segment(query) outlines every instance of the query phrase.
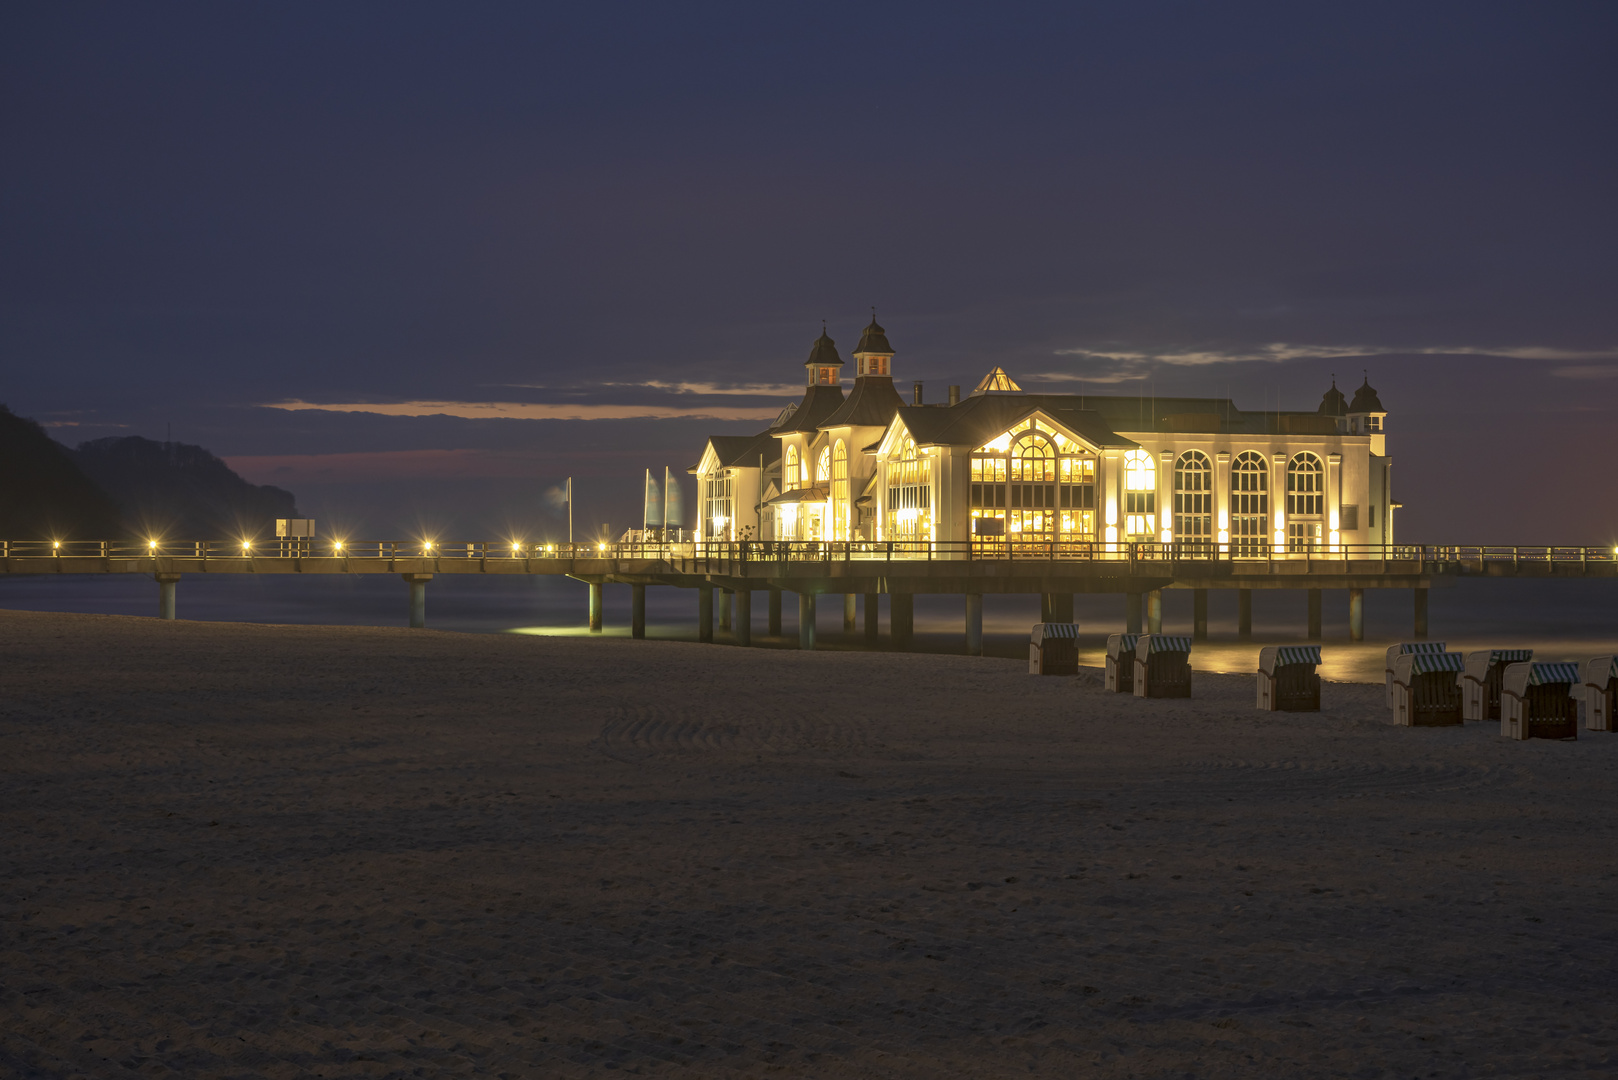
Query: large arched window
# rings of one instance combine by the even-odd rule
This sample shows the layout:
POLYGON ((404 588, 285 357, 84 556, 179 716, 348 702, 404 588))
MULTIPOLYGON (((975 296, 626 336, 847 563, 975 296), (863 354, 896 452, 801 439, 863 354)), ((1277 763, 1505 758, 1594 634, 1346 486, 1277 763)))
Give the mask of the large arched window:
POLYGON ((846 445, 841 439, 835 443, 832 460, 832 478, 831 495, 833 502, 833 540, 849 540, 849 483, 848 460, 846 445))
POLYGON ((1182 453, 1175 463, 1174 482, 1174 538, 1182 542, 1209 542, 1212 538, 1212 468, 1207 454, 1193 450, 1182 453))
POLYGON ((783 491, 790 491, 798 488, 800 479, 800 459, 798 447, 794 444, 789 444, 786 449, 785 464, 783 471, 783 491))
POLYGON ((1230 517, 1232 554, 1259 557, 1267 553, 1266 539, 1268 532, 1268 464, 1262 454, 1248 451, 1238 455, 1231 466, 1230 517))
POLYGON ((899 541, 924 541, 932 538, 931 501, 931 460, 919 453, 912 437, 907 434, 899 442, 895 452, 887 463, 887 473, 885 539, 899 541))
POLYGON ((1124 454, 1125 539, 1136 541, 1156 541, 1156 464, 1151 453, 1143 449, 1133 449, 1124 454))
POLYGON ((1088 542, 1095 539, 1095 458, 1092 452, 1041 420, 1025 420, 972 452, 970 497, 973 540, 981 545, 996 545, 1008 540, 1088 542))
POLYGON ((830 447, 823 447, 819 455, 816 468, 815 480, 817 484, 824 483, 830 480, 831 451, 830 447))
POLYGON ((1292 457, 1287 466, 1287 526, 1289 550, 1305 550, 1323 545, 1325 498, 1325 471, 1321 459, 1313 453, 1303 452, 1292 457))

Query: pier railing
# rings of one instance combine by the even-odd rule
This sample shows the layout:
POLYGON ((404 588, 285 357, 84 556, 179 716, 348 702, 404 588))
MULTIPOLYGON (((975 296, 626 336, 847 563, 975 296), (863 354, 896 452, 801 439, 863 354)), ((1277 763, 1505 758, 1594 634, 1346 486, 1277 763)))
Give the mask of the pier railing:
POLYGON ((962 541, 759 541, 530 543, 522 541, 489 541, 285 539, 232 541, 114 540, 0 540, 0 559, 72 558, 221 560, 333 558, 355 560, 631 560, 661 562, 676 566, 718 563, 1006 561, 1162 563, 1205 562, 1397 563, 1452 566, 1484 574, 1494 567, 1611 565, 1618 561, 1618 550, 1608 546, 1440 545, 1280 545, 1258 540, 1223 543, 1204 541, 1146 542, 1081 541, 1015 538, 962 541))

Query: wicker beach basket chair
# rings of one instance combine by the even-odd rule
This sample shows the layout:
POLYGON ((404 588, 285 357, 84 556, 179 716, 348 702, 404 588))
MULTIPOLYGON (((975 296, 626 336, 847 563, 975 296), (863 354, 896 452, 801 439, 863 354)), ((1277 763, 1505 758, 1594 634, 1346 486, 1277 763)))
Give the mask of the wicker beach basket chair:
POLYGON ((1033 675, 1077 675, 1077 641, 1079 626, 1075 623, 1040 623, 1032 626, 1029 650, 1029 673, 1033 675))
POLYGON ((1615 713, 1618 709, 1618 656, 1604 655, 1586 659, 1581 666, 1582 670, 1585 708, 1585 725, 1588 730, 1611 732, 1618 731, 1618 724, 1615 720, 1615 713))
POLYGON ((1573 691, 1576 686, 1582 687, 1583 677, 1578 664, 1570 662, 1527 662, 1508 665, 1502 677, 1502 704, 1500 730, 1502 737, 1518 740, 1534 738, 1557 739, 1577 739, 1577 701, 1573 691))
POLYGON ((1533 649, 1492 649, 1472 651, 1465 654, 1465 667, 1458 679, 1462 695, 1462 712, 1464 720, 1473 721, 1499 720, 1501 684, 1504 668, 1511 663, 1527 662, 1533 659, 1533 649))
POLYGON ((1389 647, 1386 652, 1385 671, 1386 705, 1391 709, 1396 707, 1394 691, 1394 667, 1396 658, 1401 655, 1425 653, 1446 653, 1446 645, 1442 642, 1421 642, 1419 643, 1403 643, 1389 647))
POLYGON ((1191 670, 1189 658, 1193 640, 1191 636, 1149 634, 1140 636, 1136 648, 1133 694, 1138 697, 1171 698, 1191 696, 1191 670))
POLYGON ((1393 679, 1394 723, 1400 726, 1445 726, 1462 724, 1461 691, 1456 679, 1459 673, 1464 670, 1465 662, 1463 654, 1441 652, 1404 653, 1396 657, 1393 679))
POLYGON ((1105 667, 1104 686, 1107 692, 1132 693, 1136 645, 1140 635, 1134 634, 1113 634, 1108 637, 1105 667))
POLYGON ((1257 708, 1269 711, 1319 711, 1321 680, 1315 669, 1321 661, 1321 648, 1317 646, 1271 646, 1261 649, 1257 678, 1257 708))

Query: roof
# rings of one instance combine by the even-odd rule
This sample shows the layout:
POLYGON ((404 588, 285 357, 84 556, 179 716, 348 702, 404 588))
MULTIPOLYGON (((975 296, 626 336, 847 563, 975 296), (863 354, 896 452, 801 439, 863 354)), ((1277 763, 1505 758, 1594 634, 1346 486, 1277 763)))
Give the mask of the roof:
POLYGON ((988 393, 1003 392, 1021 392, 1021 387, 1012 380, 1002 367, 996 366, 990 371, 972 392, 974 396, 988 393))
POLYGON ((1080 398, 1075 395, 1029 395, 968 397, 955 406, 901 406, 896 413, 918 445, 954 445, 981 446, 1038 410, 1096 446, 1134 447, 1138 444, 1117 434, 1096 412, 1080 408, 1080 398))
POLYGON ((772 429, 775 434, 798 433, 811 433, 818 430, 824 419, 836 411, 845 402, 842 387, 817 384, 806 387, 804 395, 795 411, 780 427, 772 429))
POLYGON ((844 425, 886 427, 903 403, 903 399, 894 388, 891 376, 863 376, 857 378, 853 389, 846 401, 819 425, 823 428, 844 425))
POLYGON ((1125 654, 1131 654, 1135 652, 1140 634, 1110 634, 1107 645, 1107 656, 1117 659, 1125 654))
POLYGON ((1344 394, 1337 388, 1333 379, 1330 389, 1325 394, 1317 411, 1321 415, 1335 417, 1340 417, 1346 415, 1347 409, 1347 400, 1344 394))
POLYGON ((808 502, 822 502, 830 497, 829 486, 824 485, 797 488, 786 491, 767 501, 769 505, 808 502))
POLYGON ((1271 646, 1260 649, 1259 671, 1269 674, 1274 674, 1275 669, 1280 666, 1307 665, 1318 665, 1321 661, 1321 646, 1271 646))
POLYGON ((885 331, 877 322, 873 314, 873 319, 863 332, 859 343, 855 350, 855 354, 869 353, 893 355, 895 351, 889 343, 885 335, 885 331))
POLYGON ((808 358, 805 362, 805 367, 836 366, 842 366, 844 362, 837 352, 834 342, 823 329, 823 333, 813 344, 808 358))
POLYGON ((751 436, 711 436, 708 441, 713 448, 720 468, 743 467, 757 467, 762 453, 766 465, 778 460, 780 455, 779 443, 774 437, 772 432, 767 430, 751 436))
POLYGON ((1386 412, 1374 388, 1369 385, 1368 376, 1363 385, 1356 392, 1347 410, 1352 413, 1386 412))
POLYGON ((1580 683, 1581 679, 1577 664, 1569 662, 1537 662, 1532 664, 1527 685, 1546 685, 1564 683, 1580 683))
POLYGON ((1141 636, 1137 643, 1137 657, 1141 646, 1145 646, 1148 654, 1168 652, 1179 653, 1190 653, 1194 641, 1189 635, 1174 635, 1150 634, 1141 636))

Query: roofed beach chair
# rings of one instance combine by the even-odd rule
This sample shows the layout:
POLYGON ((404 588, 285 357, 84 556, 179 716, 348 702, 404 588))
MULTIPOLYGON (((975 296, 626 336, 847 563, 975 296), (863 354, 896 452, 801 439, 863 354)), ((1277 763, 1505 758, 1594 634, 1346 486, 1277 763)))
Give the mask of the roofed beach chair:
POLYGON ((1473 651, 1465 654, 1465 667, 1458 679, 1462 694, 1462 714, 1464 720, 1473 721, 1500 720, 1500 682, 1505 666, 1514 663, 1532 661, 1533 649, 1494 649, 1473 651))
POLYGON ((1401 726, 1437 726, 1458 725, 1462 724, 1461 693, 1456 676, 1464 670, 1465 662, 1463 654, 1442 652, 1403 653, 1395 658, 1393 675, 1394 723, 1401 726))
POLYGON ((1257 708, 1269 711, 1319 711, 1321 680, 1315 669, 1321 661, 1321 648, 1317 646, 1272 646, 1261 648, 1257 681, 1257 708))
POLYGON ((1113 634, 1108 637, 1105 665, 1104 687, 1107 692, 1128 693, 1133 692, 1133 679, 1136 647, 1140 634, 1113 634))
POLYGON ((1404 643, 1392 646, 1387 649, 1385 667, 1386 705, 1391 709, 1396 707, 1394 692, 1394 667, 1396 658, 1401 655, 1417 653, 1446 653, 1446 645, 1442 642, 1422 642, 1420 643, 1404 643))
POLYGON ((1614 718, 1615 708, 1618 708, 1618 656, 1605 655, 1586 659, 1582 666, 1585 709, 1585 725, 1588 730, 1612 732, 1618 731, 1614 718))
POLYGON ((1029 673, 1033 675, 1077 675, 1077 639, 1079 626, 1075 623, 1042 623, 1032 626, 1029 654, 1029 673))
POLYGON ((1193 639, 1189 636, 1148 634, 1139 636, 1136 646, 1135 667, 1133 682, 1133 696, 1158 698, 1191 696, 1191 670, 1189 659, 1193 639))
POLYGON ((1517 740, 1534 738, 1577 739, 1577 700, 1572 691, 1584 681, 1578 664, 1570 662, 1533 662, 1512 664, 1506 667, 1502 679, 1501 736, 1517 740))

